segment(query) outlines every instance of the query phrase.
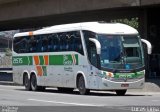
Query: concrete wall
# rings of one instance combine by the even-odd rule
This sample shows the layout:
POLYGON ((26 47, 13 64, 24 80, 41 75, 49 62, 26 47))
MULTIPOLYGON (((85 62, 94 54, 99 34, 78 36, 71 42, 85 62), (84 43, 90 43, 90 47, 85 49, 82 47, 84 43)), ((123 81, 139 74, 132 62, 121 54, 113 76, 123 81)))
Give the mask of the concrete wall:
POLYGON ((160 0, 141 0, 140 2, 142 3, 139 3, 143 6, 150 5, 159 5, 160 4, 160 0))
POLYGON ((0 0, 0 4, 4 4, 13 2, 18 1, 20 0, 0 0))
POLYGON ((68 13, 75 12, 84 11, 101 9, 112 8, 122 7, 137 6, 139 5, 139 2, 136 0, 118 0, 120 1, 114 0, 20 0, 14 2, 3 4, 0 5, 0 15, 3 15, 1 16, 0 17, 0 21, 10 20, 15 19, 27 18, 31 17, 44 16, 51 15, 68 13))
MULTIPOLYGON (((132 11, 130 14, 130 9, 139 7, 141 5, 146 6, 144 5, 160 4, 160 0, 0 0, 0 30, 6 30, 26 27, 31 27, 29 26, 36 27, 41 25, 46 26, 44 25, 54 24, 65 23, 73 21, 74 22, 78 21, 96 20, 96 18, 94 14, 98 14, 99 18, 97 20, 103 15, 102 20, 105 16, 106 18, 110 17, 111 18, 117 16, 118 18, 121 12, 121 16, 126 16, 126 14, 128 14, 127 16, 133 15, 132 11), (124 15, 122 11, 120 10, 123 9, 124 13, 124 15), (102 13, 106 15, 100 14, 102 13), (90 18, 93 17, 93 19, 90 18), (111 14, 106 14, 109 13, 111 14)), ((133 9, 136 10, 138 9, 133 9)))
POLYGON ((160 0, 0 0, 0 21, 4 21, 9 20, 27 18, 34 17, 51 15, 69 13, 74 12, 85 11, 103 9, 113 8, 126 7, 136 6, 145 5, 160 4, 160 0))
POLYGON ((86 14, 83 12, 89 11, 104 10, 113 8, 117 8, 135 6, 139 6, 139 0, 118 0, 120 1, 114 0, 14 0, 16 1, 12 0, 11 1, 7 0, 4 2, 6 0, 0 0, 0 29, 4 30, 13 27, 15 27, 11 29, 17 28, 16 27, 16 24, 22 26, 17 26, 17 27, 26 26, 38 22, 36 23, 41 22, 39 23, 43 24, 43 20, 47 22, 48 18, 51 20, 53 17, 53 21, 59 21, 61 20, 58 18, 69 19, 71 18, 64 18, 68 15, 67 14, 77 13, 81 13, 82 17, 84 14, 87 18, 86 14), (61 16, 58 15, 63 15, 61 16))

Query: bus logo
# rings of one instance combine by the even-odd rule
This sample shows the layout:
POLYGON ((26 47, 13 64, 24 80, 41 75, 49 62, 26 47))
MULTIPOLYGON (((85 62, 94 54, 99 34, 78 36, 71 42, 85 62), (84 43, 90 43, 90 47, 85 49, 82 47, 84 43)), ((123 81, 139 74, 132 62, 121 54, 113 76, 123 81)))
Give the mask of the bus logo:
POLYGON ((63 58, 63 64, 66 65, 72 65, 72 59, 71 61, 67 55, 64 55, 63 58))
POLYGON ((63 64, 66 65, 76 65, 77 63, 76 57, 73 53, 72 55, 63 55, 63 64))

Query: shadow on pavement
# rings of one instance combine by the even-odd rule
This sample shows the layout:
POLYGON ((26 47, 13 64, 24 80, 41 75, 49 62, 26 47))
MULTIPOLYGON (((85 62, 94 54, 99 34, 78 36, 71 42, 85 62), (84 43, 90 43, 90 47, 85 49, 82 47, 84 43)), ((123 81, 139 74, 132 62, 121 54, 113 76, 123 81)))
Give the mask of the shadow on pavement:
MULTIPOLYGON (((50 93, 53 94, 51 93, 64 94, 79 95, 80 95, 78 91, 76 90, 75 90, 72 92, 63 92, 59 91, 55 88, 47 88, 46 90, 42 91, 35 91, 37 92, 48 93, 50 93)), ((120 97, 118 96, 117 96, 115 92, 105 91, 92 91, 87 95, 84 96, 114 96, 117 97, 115 96, 120 97)), ((147 95, 143 94, 145 95, 141 94, 135 94, 134 91, 132 95, 132 93, 125 93, 127 94, 123 97, 127 96, 132 96, 130 97, 135 96, 153 96, 151 95, 147 95)), ((15 89, 21 91, 27 91, 24 89, 15 89)), ((34 91, 30 91, 33 92, 34 92, 34 91)), ((120 96, 122 97, 124 96, 120 96)))

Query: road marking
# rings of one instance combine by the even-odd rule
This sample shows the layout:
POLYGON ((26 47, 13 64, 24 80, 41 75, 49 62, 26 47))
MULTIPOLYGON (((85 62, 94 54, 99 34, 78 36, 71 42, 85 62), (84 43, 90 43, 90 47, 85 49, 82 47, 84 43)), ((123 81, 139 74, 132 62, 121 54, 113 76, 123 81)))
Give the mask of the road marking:
POLYGON ((99 105, 93 104, 89 104, 75 103, 64 102, 54 101, 50 101, 44 100, 32 99, 28 99, 26 100, 32 101, 43 102, 52 103, 65 104, 70 105, 83 106, 96 106, 100 107, 101 106, 105 106, 103 105, 99 105))

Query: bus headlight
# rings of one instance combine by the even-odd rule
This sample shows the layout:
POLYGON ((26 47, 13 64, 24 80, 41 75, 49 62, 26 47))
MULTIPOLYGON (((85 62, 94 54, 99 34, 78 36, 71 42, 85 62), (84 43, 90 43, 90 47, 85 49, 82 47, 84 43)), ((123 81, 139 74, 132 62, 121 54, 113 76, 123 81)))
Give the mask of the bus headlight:
POLYGON ((105 72, 104 74, 104 78, 110 80, 112 78, 114 78, 114 74, 111 72, 105 72))
POLYGON ((113 78, 114 76, 115 75, 111 72, 100 71, 102 72, 97 73, 99 77, 107 79, 113 78))
POLYGON ((114 77, 113 73, 109 72, 108 73, 107 71, 106 76, 105 78, 109 79, 114 77))

